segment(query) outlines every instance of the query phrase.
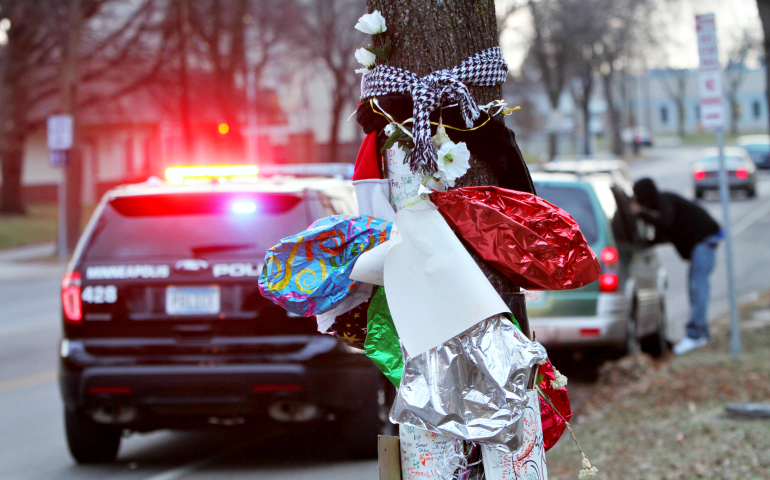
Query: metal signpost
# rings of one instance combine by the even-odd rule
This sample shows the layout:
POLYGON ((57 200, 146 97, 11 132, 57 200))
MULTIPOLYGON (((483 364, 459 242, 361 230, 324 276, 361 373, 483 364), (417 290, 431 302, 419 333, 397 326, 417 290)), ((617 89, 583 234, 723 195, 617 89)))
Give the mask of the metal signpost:
POLYGON ((47 134, 49 153, 49 161, 52 167, 62 167, 62 178, 58 190, 58 216, 57 247, 59 260, 62 264, 66 263, 68 253, 67 236, 67 215, 66 211, 67 193, 67 178, 66 169, 73 144, 73 117, 69 115, 52 115, 47 118, 47 134))
POLYGON ((698 79, 700 102, 700 120, 704 129, 715 130, 719 152, 719 186, 723 215, 723 223, 722 227, 725 234, 726 257, 729 301, 731 318, 731 332, 732 354, 736 359, 741 353, 741 342, 734 282, 729 205, 730 194, 724 156, 724 141, 725 111, 721 68, 719 63, 717 39, 714 14, 696 15, 696 27, 700 62, 698 79))

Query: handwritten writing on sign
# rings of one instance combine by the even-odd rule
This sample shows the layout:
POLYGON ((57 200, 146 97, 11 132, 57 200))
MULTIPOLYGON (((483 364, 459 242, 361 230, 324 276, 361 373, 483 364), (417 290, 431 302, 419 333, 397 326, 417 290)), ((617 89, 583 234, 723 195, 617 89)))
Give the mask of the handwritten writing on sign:
POLYGON ((438 480, 451 478, 456 466, 453 467, 449 459, 454 450, 455 439, 439 434, 409 426, 400 425, 399 430, 401 453, 402 476, 403 480, 418 479, 433 479, 438 480))
POLYGON ((487 480, 547 480, 547 471, 538 396, 534 390, 529 390, 528 395, 528 402, 523 415, 522 444, 519 450, 513 453, 504 452, 487 446, 483 446, 482 457, 487 480))
POLYGON ((411 172, 409 165, 406 161, 406 153, 396 142, 391 149, 386 150, 386 156, 388 168, 388 177, 390 188, 390 202, 396 211, 419 201, 419 196, 417 192, 421 181, 421 177, 411 172))

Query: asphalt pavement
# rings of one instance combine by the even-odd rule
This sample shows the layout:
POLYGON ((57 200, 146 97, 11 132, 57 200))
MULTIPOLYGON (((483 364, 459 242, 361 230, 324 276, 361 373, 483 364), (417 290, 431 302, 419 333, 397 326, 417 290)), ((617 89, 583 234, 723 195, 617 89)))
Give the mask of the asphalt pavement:
MULTIPOLYGON (((59 294, 60 266, 49 263, 21 263, 24 259, 0 253, 0 480, 86 479, 164 480, 261 479, 377 479, 376 460, 349 460, 333 437, 294 431, 282 431, 252 426, 238 430, 211 432, 178 432, 164 431, 132 436, 123 441, 117 464, 85 467, 74 464, 69 455, 64 438, 61 403, 55 378, 58 339, 60 335, 59 294)), ((770 287, 770 247, 770 173, 761 172, 756 199, 735 198, 731 203, 731 222, 734 232, 734 253, 738 294, 745 297, 770 287)), ((646 150, 647 160, 633 163, 632 170, 637 177, 649 176, 655 179, 660 187, 693 198, 689 163, 696 159, 700 149, 676 148, 646 150)), ((686 279, 687 264, 681 261, 671 246, 661 246, 658 251, 670 278, 667 299, 670 323, 669 336, 674 341, 682 335, 687 316, 686 279)), ((727 310, 727 293, 724 260, 725 248, 719 248, 718 265, 713 277, 713 293, 709 314, 713 317, 727 310)), ((717 198, 700 202, 722 223, 720 204, 717 198)))

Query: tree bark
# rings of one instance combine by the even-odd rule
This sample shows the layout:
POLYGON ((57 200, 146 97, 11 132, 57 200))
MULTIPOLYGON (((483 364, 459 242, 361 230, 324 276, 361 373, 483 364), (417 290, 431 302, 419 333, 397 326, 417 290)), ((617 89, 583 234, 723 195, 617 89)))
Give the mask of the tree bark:
MULTIPOLYGON (((411 71, 420 76, 442 69, 451 68, 476 53, 499 45, 494 0, 367 0, 368 11, 379 10, 385 19, 392 43, 392 52, 387 64, 411 71)), ((468 172, 455 183, 457 187, 480 185, 498 185, 498 180, 487 162, 483 162, 472 156, 468 172)), ((519 291, 517 287, 491 267, 473 252, 469 252, 497 291, 502 294, 519 291)), ((502 98, 501 86, 480 87, 468 86, 473 97, 479 105, 502 98)), ((375 46, 380 46, 379 39, 375 38, 375 46)))

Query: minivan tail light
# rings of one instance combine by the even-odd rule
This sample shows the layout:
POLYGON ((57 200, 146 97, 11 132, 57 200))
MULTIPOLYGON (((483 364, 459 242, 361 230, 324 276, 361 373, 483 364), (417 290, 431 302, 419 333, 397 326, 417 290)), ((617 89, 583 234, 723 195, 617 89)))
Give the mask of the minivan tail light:
POLYGON ((602 273, 599 278, 600 291, 606 293, 611 293, 616 291, 619 283, 619 279, 617 275, 613 273, 602 273))
POLYGON ((746 169, 740 168, 741 169, 737 169, 735 173, 737 178, 742 179, 744 179, 748 177, 748 172, 746 169))
POLYGON ((698 170, 693 173, 695 180, 701 180, 705 179, 706 175, 705 171, 699 170, 698 170))
POLYGON ((81 274, 78 272, 66 272, 63 277, 61 285, 62 289, 62 303, 65 319, 72 323, 79 323, 82 319, 81 286, 81 274))
POLYGON ((606 247, 601 250, 600 255, 600 260, 604 263, 613 263, 617 262, 618 258, 618 254, 617 250, 613 247, 606 247))

